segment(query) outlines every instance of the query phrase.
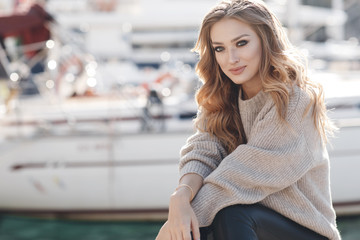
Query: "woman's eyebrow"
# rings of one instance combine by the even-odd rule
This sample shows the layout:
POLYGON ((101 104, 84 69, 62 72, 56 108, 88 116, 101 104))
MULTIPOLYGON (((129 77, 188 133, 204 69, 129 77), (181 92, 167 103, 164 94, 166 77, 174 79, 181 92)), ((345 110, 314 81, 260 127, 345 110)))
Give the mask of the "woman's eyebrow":
MULTIPOLYGON (((251 36, 248 34, 244 34, 240 35, 231 40, 231 42, 235 42, 240 39, 244 37, 245 36, 251 36)), ((218 44, 219 45, 223 43, 219 42, 216 42, 212 41, 212 44, 218 44)))

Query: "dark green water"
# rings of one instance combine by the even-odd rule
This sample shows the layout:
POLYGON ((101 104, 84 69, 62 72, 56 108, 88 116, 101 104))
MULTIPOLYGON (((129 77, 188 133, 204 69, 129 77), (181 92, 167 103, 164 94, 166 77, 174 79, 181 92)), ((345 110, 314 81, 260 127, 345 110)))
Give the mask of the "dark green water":
POLYGON ((154 240, 156 235, 162 224, 162 222, 131 222, 85 221, 55 220, 38 219, 34 218, 14 216, 10 215, 0 215, 0 240, 141 240, 154 240))
MULTIPOLYGON (((86 221, 53 220, 39 219, 26 217, 7 215, 0 215, 0 240, 154 240, 156 235, 162 224, 162 222, 128 222, 86 221)), ((354 216, 356 217, 338 218, 338 224, 343 240, 360 240, 360 216, 354 216)))

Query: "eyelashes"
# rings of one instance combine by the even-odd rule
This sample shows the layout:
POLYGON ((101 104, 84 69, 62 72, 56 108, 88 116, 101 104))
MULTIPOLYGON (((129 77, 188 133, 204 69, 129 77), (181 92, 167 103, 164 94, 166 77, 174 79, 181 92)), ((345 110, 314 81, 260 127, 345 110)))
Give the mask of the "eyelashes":
MULTIPOLYGON (((246 40, 241 40, 237 42, 236 41, 236 46, 239 47, 240 47, 244 46, 248 44, 248 41, 246 40)), ((215 46, 214 49, 215 52, 221 52, 225 50, 225 48, 221 46, 215 46)))
POLYGON ((249 42, 246 40, 242 40, 238 42, 235 44, 238 46, 243 46, 247 44, 249 42))
POLYGON ((214 47, 215 52, 220 52, 224 50, 224 48, 222 47, 214 47))

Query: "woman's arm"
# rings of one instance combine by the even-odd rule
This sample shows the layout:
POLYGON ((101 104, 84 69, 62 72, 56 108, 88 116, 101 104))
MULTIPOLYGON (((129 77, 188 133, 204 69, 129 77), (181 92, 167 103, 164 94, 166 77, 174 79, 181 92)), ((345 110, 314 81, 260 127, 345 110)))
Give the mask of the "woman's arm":
POLYGON ((195 173, 190 173, 185 175, 180 179, 179 184, 179 185, 176 190, 172 196, 180 195, 183 197, 190 199, 190 203, 201 187, 203 183, 203 177, 195 173))
POLYGON ((180 173, 180 177, 190 173, 195 173, 201 176, 205 179, 211 172, 215 170, 222 160, 227 154, 226 150, 222 145, 220 141, 215 137, 206 132, 198 131, 188 139, 186 145, 182 148, 180 153, 181 155, 179 166, 180 173))
POLYGON ((203 184, 203 179, 209 175, 220 163, 227 154, 225 150, 218 139, 205 132, 198 131, 188 139, 186 144, 181 150, 181 157, 179 166, 180 174, 180 179, 179 184, 175 191, 170 197, 168 221, 164 224, 155 240, 187 240, 187 239, 191 240, 191 236, 190 232, 191 232, 194 240, 200 239, 200 236, 198 220, 190 204, 197 193, 201 188, 203 184))
POLYGON ((191 231, 194 239, 200 239, 200 234, 198 221, 191 207, 190 203, 194 197, 201 187, 203 182, 203 178, 197 174, 191 173, 183 176, 179 181, 179 185, 175 191, 170 197, 169 210, 168 221, 164 224, 159 233, 156 240, 166 240, 170 239, 187 240, 187 239, 191 240, 191 231))

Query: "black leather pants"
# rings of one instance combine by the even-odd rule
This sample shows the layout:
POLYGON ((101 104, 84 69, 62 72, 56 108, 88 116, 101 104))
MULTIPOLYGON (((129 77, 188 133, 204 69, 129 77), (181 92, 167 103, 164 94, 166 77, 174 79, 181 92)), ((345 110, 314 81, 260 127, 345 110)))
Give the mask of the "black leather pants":
POLYGON ((255 204, 251 205, 235 205, 225 208, 218 212, 211 226, 200 229, 201 233, 201 240, 322 240, 329 239, 309 229, 304 227, 274 211, 259 204, 255 204))

